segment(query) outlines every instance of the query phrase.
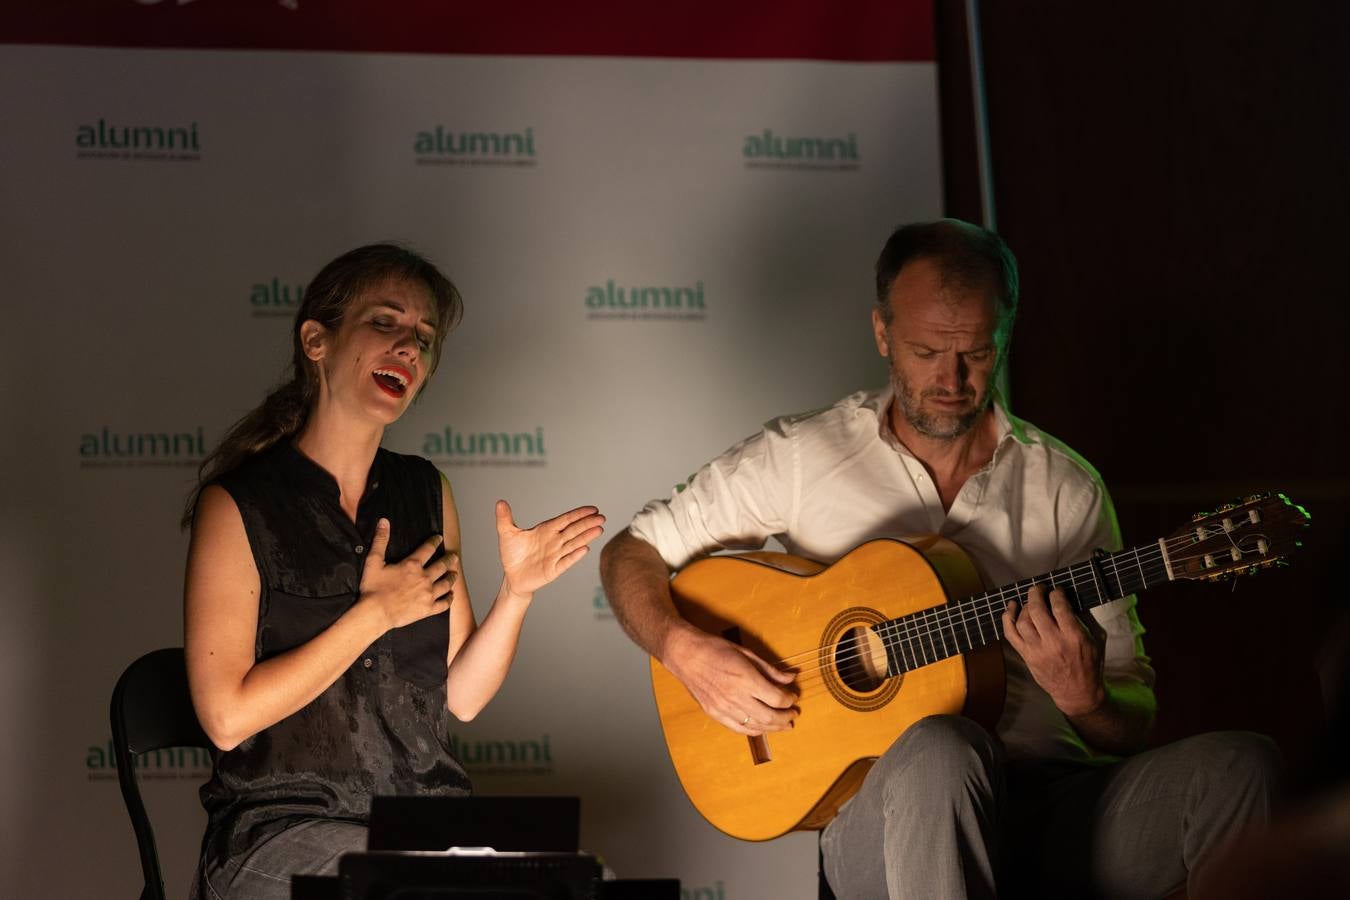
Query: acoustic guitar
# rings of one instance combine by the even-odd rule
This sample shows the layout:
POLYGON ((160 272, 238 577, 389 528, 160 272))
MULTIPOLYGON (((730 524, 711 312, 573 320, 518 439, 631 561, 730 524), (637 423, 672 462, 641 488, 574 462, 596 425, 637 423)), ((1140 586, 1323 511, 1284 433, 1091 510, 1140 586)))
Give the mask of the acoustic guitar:
POLYGON ((1177 579, 1216 580, 1277 565, 1298 545, 1309 514, 1282 494, 1265 494, 1194 516, 1190 524, 1159 541, 1114 553, 1099 552, 1086 561, 984 592, 969 560, 953 542, 939 537, 869 540, 829 566, 781 553, 762 552, 708 557, 688 565, 671 581, 676 607, 688 621, 797 673, 800 713, 792 730, 748 738, 715 723, 669 671, 652 659, 653 688, 666 743, 682 786, 698 811, 722 832, 746 840, 767 840, 791 831, 824 827, 858 787, 870 766, 911 723, 933 714, 965 714, 993 728, 1002 707, 1002 615, 1010 599, 1025 603, 1028 588, 1037 583, 1063 588, 1080 615, 1095 606, 1177 579))

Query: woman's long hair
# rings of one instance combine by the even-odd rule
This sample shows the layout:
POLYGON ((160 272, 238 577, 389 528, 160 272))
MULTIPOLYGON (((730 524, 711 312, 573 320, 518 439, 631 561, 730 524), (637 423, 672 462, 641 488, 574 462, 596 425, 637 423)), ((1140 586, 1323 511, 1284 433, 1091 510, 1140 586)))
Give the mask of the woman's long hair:
POLYGON ((424 284, 433 298, 437 312, 431 362, 423 388, 438 365, 443 339, 462 317, 462 300, 456 288, 432 263, 410 249, 392 243, 377 243, 351 250, 328 263, 307 286, 293 324, 290 377, 267 396, 263 403, 237 421, 199 467, 197 482, 187 500, 181 525, 186 528, 191 524, 202 489, 212 481, 233 470, 253 456, 298 433, 305 424, 317 394, 318 379, 315 365, 305 354, 300 335, 301 324, 311 318, 335 333, 352 303, 367 290, 392 279, 424 284))

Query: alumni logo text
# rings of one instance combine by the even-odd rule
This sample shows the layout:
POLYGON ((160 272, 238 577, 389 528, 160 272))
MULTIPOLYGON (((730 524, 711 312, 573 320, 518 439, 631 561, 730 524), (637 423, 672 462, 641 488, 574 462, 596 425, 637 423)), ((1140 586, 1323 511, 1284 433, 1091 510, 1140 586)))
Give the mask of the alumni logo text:
POLYGON ((197 466, 207 453, 203 426, 181 431, 135 431, 117 432, 104 425, 96 431, 82 434, 79 440, 78 454, 81 468, 134 467, 154 466, 158 467, 197 466))
POLYGON ((495 431, 489 430, 468 432, 447 424, 441 431, 429 432, 424 435, 421 454, 437 464, 452 466, 514 466, 541 467, 547 464, 544 428, 538 425, 533 431, 495 431))
POLYGON ((749 135, 744 140, 742 154, 745 166, 754 169, 778 169, 832 171, 850 171, 860 169, 861 163, 856 134, 850 133, 845 137, 789 137, 777 135, 770 129, 765 129, 762 133, 749 135))
POLYGON ((82 124, 77 127, 75 139, 77 158, 154 161, 198 161, 201 157, 201 143, 196 122, 180 125, 117 125, 100 118, 93 124, 82 124))
POLYGON ((526 127, 523 131, 507 133, 454 131, 438 124, 432 129, 417 132, 414 142, 415 162, 420 165, 455 165, 532 167, 537 165, 533 128, 526 127))
POLYGON ((588 319, 673 320, 701 320, 707 317, 706 299, 704 282, 700 279, 692 286, 618 285, 611 277, 602 285, 587 287, 584 301, 588 319))

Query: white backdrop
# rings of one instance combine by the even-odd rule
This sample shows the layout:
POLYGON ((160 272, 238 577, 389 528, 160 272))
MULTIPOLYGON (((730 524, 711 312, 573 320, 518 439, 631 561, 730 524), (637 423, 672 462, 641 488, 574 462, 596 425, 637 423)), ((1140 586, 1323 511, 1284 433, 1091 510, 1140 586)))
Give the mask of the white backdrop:
MULTIPOLYGON (((772 415, 819 406, 885 377, 869 336, 872 261, 895 224, 941 213, 935 67, 932 63, 851 63, 0 47, 0 104, 9 133, 0 145, 0 271, 7 296, 0 344, 11 368, 3 396, 3 628, 0 638, 3 893, 14 897, 106 898, 136 894, 141 874, 110 761, 107 704, 117 674, 142 651, 181 643, 182 502, 202 452, 282 374, 293 305, 306 280, 338 252, 378 239, 404 240, 436 260, 465 294, 466 314, 427 393, 385 440, 392 449, 429 455, 452 480, 463 520, 466 568, 481 617, 498 579, 491 503, 506 496, 524 523, 584 502, 600 505, 615 533, 635 510, 772 415), (660 305, 615 306, 620 289, 660 305), (769 144, 784 157, 748 156, 769 144)), ((515 668, 497 701, 454 735, 482 793, 578 793, 583 799, 583 842, 625 877, 680 877, 688 898, 814 897, 814 834, 751 845, 722 836, 699 818, 680 791, 659 736, 644 658, 623 636, 604 601, 593 554, 535 601, 515 668)), ((205 821, 194 795, 207 770, 191 756, 145 763, 170 895, 183 896, 205 821)))

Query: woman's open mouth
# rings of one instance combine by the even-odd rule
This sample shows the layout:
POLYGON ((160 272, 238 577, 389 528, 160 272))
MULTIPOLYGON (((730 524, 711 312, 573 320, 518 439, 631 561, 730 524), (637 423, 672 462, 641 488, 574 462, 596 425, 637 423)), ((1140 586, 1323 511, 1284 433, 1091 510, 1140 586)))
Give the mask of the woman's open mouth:
POLYGON ((411 373, 407 370, 397 366, 385 366, 375 370, 372 376, 376 384, 385 392, 394 398, 402 398, 406 393, 412 378, 411 373))

